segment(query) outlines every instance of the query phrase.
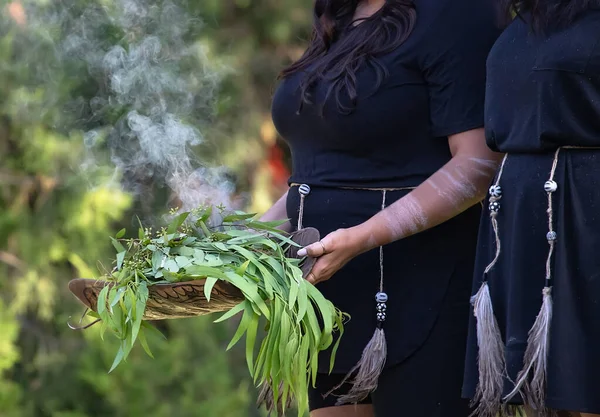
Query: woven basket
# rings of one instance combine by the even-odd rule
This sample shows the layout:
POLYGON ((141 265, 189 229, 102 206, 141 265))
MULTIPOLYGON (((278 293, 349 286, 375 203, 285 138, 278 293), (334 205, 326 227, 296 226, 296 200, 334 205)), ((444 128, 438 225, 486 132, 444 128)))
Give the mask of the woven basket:
MULTIPOLYGON (((235 286, 223 281, 217 281, 211 292, 210 302, 205 298, 204 291, 205 279, 169 284, 157 284, 149 287, 149 295, 143 320, 159 320, 192 317, 210 314, 229 310, 244 300, 244 296, 235 286)), ((98 294, 107 285, 113 285, 108 281, 85 279, 75 279, 69 282, 69 289, 85 306, 93 311, 97 311, 98 294)), ((318 241, 320 237, 319 232, 313 228, 306 228, 292 234, 291 239, 302 247, 318 241)), ((303 263, 301 267, 305 276, 310 272, 315 260, 308 257, 303 263)), ((287 256, 292 257, 297 257, 298 248, 291 247, 287 256)))

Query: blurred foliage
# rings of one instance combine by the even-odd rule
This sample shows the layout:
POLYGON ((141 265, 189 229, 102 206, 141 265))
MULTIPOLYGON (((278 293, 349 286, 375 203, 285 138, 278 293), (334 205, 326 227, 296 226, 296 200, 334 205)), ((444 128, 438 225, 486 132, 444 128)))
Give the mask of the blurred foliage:
MULTIPOLYGON (((249 417, 263 415, 253 407, 255 394, 244 363, 243 351, 224 352, 233 329, 205 318, 158 323, 168 340, 151 340, 156 360, 148 358, 136 349, 126 364, 107 374, 116 346, 101 342, 95 327, 79 333, 66 327, 69 320, 75 321, 82 310, 65 286, 72 277, 97 277, 111 252, 108 236, 131 223, 140 210, 157 214, 167 206, 167 196, 147 196, 141 201, 123 191, 110 166, 96 166, 84 176, 79 168, 86 158, 83 135, 99 121, 82 118, 79 108, 97 94, 98 87, 82 62, 61 62, 54 46, 66 29, 53 22, 31 19, 35 11, 53 3, 74 13, 89 6, 110 7, 116 0, 75 0, 51 2, 46 0, 4 2, 0 23, 0 417, 134 417, 146 415, 160 417, 249 417)), ((189 42, 197 42, 224 77, 217 97, 215 122, 204 132, 206 139, 201 152, 217 164, 225 164, 235 173, 240 194, 249 193, 253 210, 264 211, 285 187, 285 163, 288 157, 282 149, 270 120, 270 101, 278 70, 301 53, 311 18, 311 0, 203 0, 186 3, 190 15, 202 17, 189 42)), ((119 35, 106 28, 107 41, 119 35)), ((160 7, 161 1, 147 1, 160 7)), ((104 124, 114 116, 106 115, 104 124)))

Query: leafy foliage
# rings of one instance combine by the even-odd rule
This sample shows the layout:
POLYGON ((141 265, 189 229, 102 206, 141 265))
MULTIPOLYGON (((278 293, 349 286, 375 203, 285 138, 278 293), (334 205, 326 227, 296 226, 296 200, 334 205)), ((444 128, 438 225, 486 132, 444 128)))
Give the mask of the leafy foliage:
MULTIPOLYGON (((96 278, 111 255, 111 246, 105 237, 114 229, 136 224, 135 214, 147 220, 168 204, 169 196, 158 191, 136 195, 123 193, 110 165, 98 164, 87 178, 78 168, 86 162, 83 132, 112 123, 120 115, 117 107, 99 120, 82 117, 81 111, 98 93, 99 85, 82 62, 59 60, 55 49, 70 33, 54 18, 36 19, 45 7, 54 7, 75 15, 88 7, 111 9, 116 0, 13 0, 1 3, 0 24, 0 406, 2 417, 195 417, 199 416, 260 417, 254 406, 253 380, 248 379, 243 346, 235 346, 228 355, 224 350, 235 331, 231 320, 215 324, 205 318, 164 322, 159 327, 168 337, 168 342, 149 333, 147 337, 156 359, 150 359, 135 348, 129 356, 127 365, 107 374, 119 342, 112 339, 100 344, 100 329, 93 328, 83 333, 72 332, 66 325, 70 316, 78 313, 80 307, 66 289, 68 280, 78 277, 96 278)), ((254 212, 264 210, 281 191, 272 188, 271 174, 264 155, 277 139, 270 120, 269 106, 276 74, 283 65, 299 54, 310 23, 310 1, 302 0, 253 1, 249 0, 207 0, 185 3, 190 15, 200 16, 204 24, 185 41, 202 49, 213 66, 226 69, 217 102, 215 123, 206 133, 201 155, 217 164, 225 164, 237 174, 238 192, 251 194, 254 212)), ((110 45, 122 36, 112 28, 100 33, 110 45)))
POLYGON ((124 228, 111 240, 117 252, 114 269, 107 278, 109 285, 104 286, 98 297, 97 312, 92 315, 102 320, 101 335, 107 327, 121 342, 109 373, 127 358, 138 338, 149 356, 153 356, 146 340, 145 331, 153 328, 142 321, 149 295, 148 286, 205 279, 204 294, 209 302, 213 285, 220 279, 238 288, 246 299, 215 321, 220 322, 243 313, 240 323, 227 349, 232 347, 246 334, 246 363, 255 383, 269 385, 274 396, 286 404, 292 395, 298 399, 300 417, 306 409, 308 383, 316 378, 319 351, 329 348, 334 343, 334 331, 340 332, 331 360, 333 366, 338 343, 343 332, 343 314, 313 286, 303 279, 302 272, 298 265, 300 260, 285 257, 286 247, 297 245, 275 227, 284 222, 261 222, 254 219, 255 215, 241 212, 224 216, 219 227, 208 227, 206 223, 212 212, 211 208, 177 214, 169 226, 155 233, 148 229, 139 228, 137 239, 123 239, 126 232, 124 228), (255 356, 260 317, 266 320, 267 331, 255 356))

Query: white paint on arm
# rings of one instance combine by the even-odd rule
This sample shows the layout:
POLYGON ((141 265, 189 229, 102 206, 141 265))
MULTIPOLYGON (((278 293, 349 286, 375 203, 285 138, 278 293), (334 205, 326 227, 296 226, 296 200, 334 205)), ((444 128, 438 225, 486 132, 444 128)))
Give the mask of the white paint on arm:
POLYGON ((454 217, 479 202, 485 197, 487 189, 496 171, 501 155, 493 152, 486 147, 482 129, 451 136, 450 143, 453 156, 450 161, 414 190, 362 224, 358 226, 369 238, 366 250, 395 241, 436 226, 454 217))

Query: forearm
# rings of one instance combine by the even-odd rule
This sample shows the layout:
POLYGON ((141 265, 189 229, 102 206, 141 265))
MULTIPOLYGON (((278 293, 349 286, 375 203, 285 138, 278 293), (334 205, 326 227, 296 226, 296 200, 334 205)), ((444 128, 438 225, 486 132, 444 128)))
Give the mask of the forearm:
MULTIPOLYGON (((287 191, 272 207, 261 216, 260 221, 276 221, 283 220, 288 218, 287 214, 286 205, 287 196, 289 191, 287 191)), ((288 221, 277 228, 281 229, 282 231, 291 232, 292 230, 292 224, 288 221)))
POLYGON ((496 154, 478 155, 459 155, 455 156, 445 165, 417 188, 364 223, 357 227, 359 233, 367 243, 362 250, 366 251, 412 235, 436 226, 454 217, 482 200, 498 166, 500 155, 496 154))

